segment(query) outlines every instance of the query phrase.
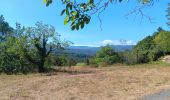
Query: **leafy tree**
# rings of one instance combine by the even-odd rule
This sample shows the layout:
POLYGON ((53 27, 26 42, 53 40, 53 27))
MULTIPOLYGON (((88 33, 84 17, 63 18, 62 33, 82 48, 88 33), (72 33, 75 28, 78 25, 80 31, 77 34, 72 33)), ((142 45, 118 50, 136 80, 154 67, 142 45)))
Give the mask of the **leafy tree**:
POLYGON ((6 40, 7 36, 9 36, 13 31, 12 27, 9 26, 8 22, 6 22, 2 14, 0 17, 0 42, 2 42, 6 40))
POLYGON ((155 32, 152 36, 148 36, 139 42, 138 43, 134 48, 133 51, 137 52, 136 53, 138 63, 146 63, 151 61, 155 61, 159 59, 162 56, 168 54, 170 54, 170 32, 168 31, 163 30, 162 28, 158 28, 157 32, 155 32))
MULTIPOLYGON (((47 67, 49 68, 57 63, 54 62, 56 61, 58 56, 54 53, 51 52, 58 50, 59 49, 64 49, 64 47, 69 45, 71 42, 63 40, 60 39, 60 35, 56 32, 53 26, 48 25, 44 24, 41 22, 37 22, 35 27, 30 27, 26 28, 21 26, 20 24, 16 23, 16 28, 14 29, 11 27, 9 25, 4 19, 2 15, 0 18, 0 67, 0 73, 14 74, 15 73, 24 73, 33 72, 38 69, 39 72, 45 72, 47 67), (37 67, 34 66, 36 65, 37 67)), ((63 65, 67 63, 66 59, 61 59, 62 66, 63 65)), ((72 65, 72 60, 70 60, 70 61, 72 65)))
POLYGON ((102 46, 101 50, 99 50, 96 54, 96 55, 95 59, 98 64, 103 64, 110 65, 116 63, 120 61, 120 59, 118 55, 113 49, 113 48, 108 45, 103 47, 102 46))
POLYGON ((69 42, 67 41, 63 41, 60 39, 60 35, 56 32, 53 26, 51 26, 44 24, 41 22, 37 22, 35 27, 31 27, 27 28, 26 34, 27 32, 28 36, 28 40, 30 41, 30 46, 28 51, 33 51, 32 55, 31 56, 28 52, 26 55, 26 58, 32 63, 38 66, 38 70, 41 74, 41 72, 45 72, 45 68, 44 66, 46 59, 50 54, 53 51, 57 49, 64 49, 62 48, 69 45, 69 42))
POLYGON ((160 31, 162 32, 158 32, 160 33, 156 36, 154 40, 157 46, 160 50, 164 52, 164 54, 170 54, 170 32, 168 31, 160 31))
POLYGON ((66 60, 67 56, 61 55, 63 56, 59 56, 58 59, 55 60, 57 66, 67 66, 67 58, 66 60))
POLYGON ((138 62, 138 58, 137 60, 138 56, 135 54, 137 54, 135 50, 131 50, 133 51, 125 51, 120 54, 121 55, 122 63, 129 64, 127 65, 137 64, 138 62))
MULTIPOLYGON (((65 6, 65 8, 61 11, 61 15, 65 15, 66 16, 64 22, 65 26, 68 23, 70 23, 70 26, 72 30, 79 30, 80 28, 83 29, 85 25, 89 24, 90 20, 91 20, 91 16, 95 14, 99 14, 103 11, 111 4, 117 2, 122 2, 126 0, 97 0, 98 1, 92 0, 85 0, 81 1, 79 0, 61 0, 61 1, 65 6)), ((153 4, 153 2, 156 0, 135 0, 138 2, 143 5, 148 5, 146 6, 153 4)), ((48 6, 54 1, 52 0, 43 0, 46 4, 46 6, 48 6)))
POLYGON ((155 47, 154 40, 153 42, 153 37, 151 36, 147 36, 147 37, 142 40, 143 41, 137 42, 139 43, 135 46, 134 50, 136 51, 137 59, 138 61, 137 62, 145 63, 150 61, 149 56, 148 56, 150 53, 155 47))
POLYGON ((18 68, 19 67, 21 72, 24 73, 26 73, 26 69, 28 69, 25 67, 29 67, 27 65, 28 61, 26 60, 25 55, 27 53, 27 49, 29 46, 26 34, 25 33, 25 27, 20 27, 22 26, 18 23, 16 23, 16 28, 14 32, 13 39, 14 37, 13 45, 8 48, 14 53, 12 54, 14 54, 18 56, 18 60, 17 58, 16 60, 18 64, 18 68))
POLYGON ((0 72, 3 72, 5 70, 4 67, 5 69, 4 65, 7 65, 8 67, 5 68, 8 69, 12 69, 9 67, 11 65, 9 64, 12 58, 11 58, 9 53, 8 52, 8 48, 9 46, 5 44, 9 43, 8 40, 10 36, 11 38, 13 30, 9 25, 8 22, 6 22, 2 14, 0 17, 0 72))
POLYGON ((26 65, 27 61, 25 58, 25 55, 27 47, 28 47, 27 42, 27 38, 24 34, 24 30, 26 29, 22 28, 21 28, 20 24, 16 24, 16 29, 13 29, 13 32, 6 36, 5 41, 1 42, 1 46, 3 47, 1 52, 1 58, 0 56, 1 61, 0 66, 1 66, 1 70, 6 73, 9 74, 18 73, 20 72, 25 73, 29 71, 25 69, 28 69, 27 64, 26 65))

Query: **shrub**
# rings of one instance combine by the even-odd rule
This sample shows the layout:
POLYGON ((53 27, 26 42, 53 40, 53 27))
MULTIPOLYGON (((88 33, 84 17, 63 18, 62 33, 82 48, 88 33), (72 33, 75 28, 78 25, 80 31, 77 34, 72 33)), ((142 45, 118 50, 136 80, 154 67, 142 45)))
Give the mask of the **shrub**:
POLYGON ((101 50, 100 50, 96 53, 95 62, 99 65, 103 65, 104 66, 109 65, 120 62, 120 58, 118 54, 118 53, 115 52, 111 46, 108 45, 103 47, 102 46, 101 50))
POLYGON ((137 62, 137 57, 136 52, 132 51, 127 51, 123 52, 122 56, 121 59, 122 57, 122 62, 129 65, 136 64, 137 62))

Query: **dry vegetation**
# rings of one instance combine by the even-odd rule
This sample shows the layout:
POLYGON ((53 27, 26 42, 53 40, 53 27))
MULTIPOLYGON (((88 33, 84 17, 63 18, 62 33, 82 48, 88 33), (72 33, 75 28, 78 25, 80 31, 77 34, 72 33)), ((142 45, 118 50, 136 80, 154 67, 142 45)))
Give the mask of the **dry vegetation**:
POLYGON ((12 76, 4 75, 0 75, 0 100, 131 100, 138 99, 145 95, 164 89, 170 88, 170 64, 145 64, 147 65, 127 66, 119 65, 115 65, 111 67, 99 68, 98 69, 94 68, 87 68, 77 67, 64 73, 61 72, 49 74, 45 74, 39 75, 41 74, 21 75, 10 75, 12 76))

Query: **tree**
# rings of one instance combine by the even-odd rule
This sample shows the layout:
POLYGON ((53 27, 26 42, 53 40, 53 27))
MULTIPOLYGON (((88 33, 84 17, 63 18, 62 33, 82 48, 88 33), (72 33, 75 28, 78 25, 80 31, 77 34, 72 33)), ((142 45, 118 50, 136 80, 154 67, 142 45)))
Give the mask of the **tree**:
POLYGON ((44 24, 41 22, 37 22, 35 27, 31 27, 27 28, 27 30, 26 32, 28 36, 28 40, 30 41, 30 46, 28 51, 32 52, 32 56, 31 54, 30 56, 31 53, 27 53, 26 56, 27 59, 32 63, 38 66, 38 70, 40 73, 45 72, 45 68, 44 66, 46 59, 50 54, 53 51, 57 49, 63 49, 64 47, 69 45, 69 42, 67 41, 63 41, 60 39, 60 35, 56 32, 53 26, 48 25, 44 24))
POLYGON ((138 62, 138 58, 137 60, 138 56, 137 55, 136 56, 137 52, 133 50, 129 51, 125 51, 119 54, 121 54, 122 63, 129 64, 127 65, 137 64, 138 62))
POLYGON ((138 44, 134 47, 134 51, 136 52, 137 59, 138 61, 136 62, 141 63, 145 63, 151 61, 152 58, 150 59, 149 55, 154 48, 155 48, 155 44, 153 40, 153 37, 151 36, 147 36, 147 37, 142 40, 143 41, 138 42, 138 44))
POLYGON ((25 27, 20 27, 22 26, 18 23, 16 23, 16 27, 14 32, 13 35, 13 39, 14 39, 12 44, 9 48, 13 54, 17 55, 18 57, 19 58, 14 61, 17 61, 18 65, 17 65, 22 73, 26 73, 26 69, 29 69, 25 67, 29 67, 25 64, 28 62, 25 58, 25 54, 27 53, 27 49, 29 46, 26 34, 25 33, 25 27))
POLYGON ((9 61, 11 61, 13 57, 11 57, 11 56, 8 52, 8 47, 10 47, 6 44, 11 43, 7 40, 13 40, 9 37, 12 37, 13 29, 9 26, 8 22, 6 22, 3 16, 2 14, 0 17, 0 72, 2 72, 6 69, 4 68, 11 69, 11 67, 10 67, 12 62, 9 61))
POLYGON ((1 47, 0 58, 1 60, 0 61, 1 71, 6 73, 9 74, 18 73, 20 72, 25 73, 29 71, 25 69, 29 69, 28 68, 26 64, 27 62, 25 58, 26 48, 27 50, 27 45, 28 45, 26 40, 27 40, 25 35, 24 34, 25 28, 20 26, 20 24, 16 24, 16 29, 13 29, 13 32, 5 36, 4 41, 0 43, 2 48, 1 47))
MULTIPOLYGON (((92 0, 85 0, 81 1, 77 0, 61 0, 61 1, 65 6, 66 7, 62 10, 61 15, 65 15, 66 16, 64 22, 65 26, 68 23, 70 23, 70 26, 72 30, 79 30, 80 28, 83 29, 85 25, 89 24, 90 20, 91 20, 91 16, 95 14, 99 14, 105 10, 110 4, 118 2, 122 2, 126 0, 96 0, 98 1, 92 0)), ((156 0, 138 0, 136 1, 140 3, 141 4, 143 5, 137 9, 142 14, 143 14, 141 10, 144 6, 152 5, 156 0)), ((48 6, 54 1, 52 0, 43 0, 46 4, 46 6, 48 6)))
MULTIPOLYGON (((16 28, 14 29, 11 27, 9 25, 4 19, 2 15, 0 18, 0 67, 0 73, 14 74, 15 73, 23 73, 25 74, 29 72, 33 72, 37 71, 37 66, 39 72, 45 72, 47 67, 52 66, 55 65, 55 60, 57 57, 56 52, 52 52, 60 49, 64 49, 64 47, 69 45, 71 42, 63 40, 60 39, 60 35, 56 32, 53 26, 48 25, 44 24, 41 22, 37 22, 35 27, 30 27, 26 28, 21 26, 20 24, 16 23, 16 28)), ((63 60, 61 64, 65 63, 63 60)), ((72 62, 71 59, 70 62, 72 62)))
POLYGON ((144 40, 139 41, 137 45, 135 46, 133 50, 136 54, 138 62, 139 63, 146 63, 151 61, 155 61, 159 59, 162 55, 163 56, 167 54, 170 54, 170 32, 168 31, 163 30, 162 28, 158 28, 157 32, 155 32, 152 36, 148 36, 143 39, 144 40))
POLYGON ((168 31, 160 31, 162 32, 158 32, 160 33, 156 36, 154 40, 157 46, 160 50, 164 52, 164 54, 170 54, 170 32, 168 31))
POLYGON ((113 49, 113 48, 108 45, 103 47, 102 46, 101 50, 99 50, 96 54, 96 55, 95 59, 98 64, 110 65, 116 63, 120 61, 120 59, 118 55, 113 49))
POLYGON ((167 17, 168 21, 167 24, 170 28, 170 3, 168 4, 167 13, 167 17))
POLYGON ((9 26, 8 22, 6 22, 2 14, 0 17, 0 42, 2 42, 6 40, 7 36, 11 34, 13 31, 12 27, 9 26))

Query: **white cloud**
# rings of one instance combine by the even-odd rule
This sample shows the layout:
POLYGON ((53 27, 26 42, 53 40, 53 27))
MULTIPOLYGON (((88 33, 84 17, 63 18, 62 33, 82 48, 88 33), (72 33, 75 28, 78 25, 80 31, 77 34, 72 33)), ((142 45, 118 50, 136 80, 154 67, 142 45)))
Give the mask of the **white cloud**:
POLYGON ((104 41, 90 42, 82 44, 75 44, 72 46, 83 46, 96 47, 104 46, 109 44, 110 45, 135 45, 136 43, 131 40, 102 40, 104 41))
POLYGON ((95 47, 101 47, 98 45, 86 44, 75 44, 72 46, 82 46, 95 47))
POLYGON ((114 45, 114 41, 110 40, 105 40, 100 43, 103 45, 114 45))
POLYGON ((135 43, 131 40, 103 40, 101 43, 101 45, 135 45, 135 43))

